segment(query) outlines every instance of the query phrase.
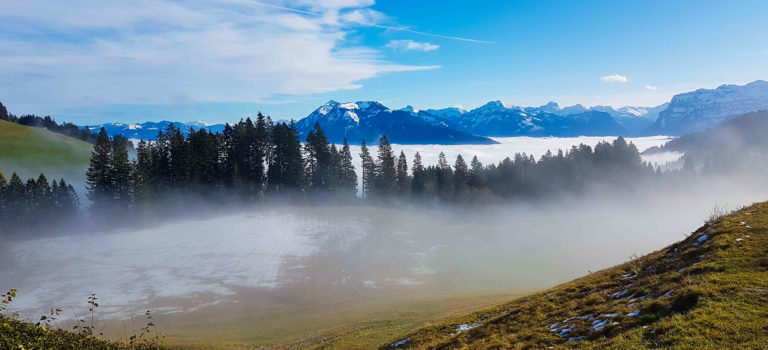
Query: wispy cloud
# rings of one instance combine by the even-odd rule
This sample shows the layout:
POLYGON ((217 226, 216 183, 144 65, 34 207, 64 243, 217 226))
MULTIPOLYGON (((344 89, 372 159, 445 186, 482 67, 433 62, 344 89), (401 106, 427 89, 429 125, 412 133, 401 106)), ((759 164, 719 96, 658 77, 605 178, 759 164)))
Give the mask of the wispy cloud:
POLYGON ((423 51, 425 52, 437 50, 440 46, 429 43, 425 42, 418 42, 411 40, 392 40, 384 46, 397 50, 404 50, 423 51))
POLYGON ((614 75, 609 75, 601 77, 600 80, 604 82, 611 83, 624 83, 628 82, 628 78, 626 76, 617 74, 612 74, 614 75))
POLYGON ((658 87, 650 85, 645 85, 645 88, 648 90, 652 90, 654 91, 658 89, 658 87))
POLYGON ((439 66, 406 65, 384 60, 381 51, 361 45, 354 45, 345 39, 348 33, 359 26, 358 21, 380 21, 383 15, 369 8, 372 0, 289 0, 272 4, 246 0, 198 0, 189 2, 138 0, 127 2, 84 0, 76 6, 53 0, 25 0, 6 7, 0 13, 0 29, 4 33, 0 60, 0 97, 16 110, 38 110, 43 103, 50 109, 109 104, 175 104, 205 101, 232 102, 266 102, 277 95, 301 95, 360 88, 363 80, 389 73, 434 69, 439 66))

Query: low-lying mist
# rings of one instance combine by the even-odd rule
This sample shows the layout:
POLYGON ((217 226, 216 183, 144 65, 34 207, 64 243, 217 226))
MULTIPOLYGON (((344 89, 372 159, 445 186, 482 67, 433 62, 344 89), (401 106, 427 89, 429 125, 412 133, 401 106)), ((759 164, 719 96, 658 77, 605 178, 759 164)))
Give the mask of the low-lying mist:
POLYGON ((714 205, 735 207, 768 198, 765 185, 729 179, 720 183, 713 182, 675 191, 648 189, 630 192, 594 194, 584 197, 468 209, 459 207, 379 207, 371 205, 300 206, 268 203, 213 217, 200 212, 200 216, 129 229, 8 242, 3 247, 0 272, 1 288, 19 288, 19 296, 12 308, 31 318, 50 306, 76 309, 84 304, 85 297, 95 292, 101 299, 101 317, 118 319, 146 309, 177 317, 202 309, 213 314, 225 304, 247 307, 252 316, 279 306, 284 313, 337 301, 380 302, 384 300, 494 291, 530 291, 551 286, 659 249, 700 226, 714 205))

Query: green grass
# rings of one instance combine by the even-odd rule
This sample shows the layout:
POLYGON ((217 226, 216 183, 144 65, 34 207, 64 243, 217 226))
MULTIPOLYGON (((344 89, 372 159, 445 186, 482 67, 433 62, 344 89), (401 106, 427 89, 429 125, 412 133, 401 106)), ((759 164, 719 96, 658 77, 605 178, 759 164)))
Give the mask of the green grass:
POLYGON ((0 170, 8 180, 12 172, 16 172, 24 178, 37 176, 41 173, 45 173, 48 178, 57 177, 64 177, 70 182, 81 182, 88 164, 92 149, 92 145, 80 140, 67 136, 51 132, 45 129, 26 126, 0 120, 0 170))
POLYGON ((698 229, 686 239, 671 246, 621 265, 598 272, 548 290, 494 307, 437 322, 415 331, 402 334, 380 345, 383 349, 400 340, 409 339, 404 347, 422 349, 445 349, 462 348, 485 349, 566 348, 589 349, 768 349, 768 201, 738 211, 715 220, 698 229), (550 329, 554 322, 560 322, 555 328, 574 325, 572 331, 563 337, 550 329), (481 326, 457 334, 457 324, 476 324, 481 326), (597 319, 609 321, 603 329, 595 330, 590 327, 597 319), (652 299, 637 301, 629 306, 630 300, 648 294, 652 299), (627 289, 626 295, 614 299, 611 294, 627 289), (594 319, 567 319, 591 314, 594 319), (710 238, 694 247, 703 234, 710 238), (637 317, 627 315, 636 310, 641 311, 637 317), (585 338, 568 342, 570 336, 585 338), (598 316, 611 313, 619 314, 614 317, 598 316), (661 297, 671 289, 670 296, 661 297), (627 273, 636 277, 624 278, 627 273))

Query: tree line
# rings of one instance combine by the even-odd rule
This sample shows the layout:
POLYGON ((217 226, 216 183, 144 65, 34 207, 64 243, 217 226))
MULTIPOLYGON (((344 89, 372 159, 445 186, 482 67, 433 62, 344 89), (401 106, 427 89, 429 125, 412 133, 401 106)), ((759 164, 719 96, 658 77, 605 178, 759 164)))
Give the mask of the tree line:
POLYGON ((99 211, 138 209, 152 207, 168 198, 178 198, 194 195, 209 199, 234 196, 244 200, 256 200, 265 196, 282 196, 289 197, 320 194, 337 198, 354 198, 357 191, 357 179, 349 144, 345 141, 340 147, 329 143, 323 130, 318 124, 302 144, 298 137, 298 132, 293 122, 275 122, 259 113, 255 121, 248 118, 233 125, 227 124, 221 133, 192 129, 187 136, 172 124, 165 130, 159 131, 155 142, 140 141, 136 147, 136 159, 129 159, 127 149, 129 143, 123 138, 110 138, 103 128, 99 131, 86 176, 88 195, 94 210, 99 211))
POLYGON ((0 231, 10 231, 22 228, 35 228, 43 226, 52 226, 77 217, 80 204, 79 199, 73 186, 67 183, 62 179, 58 181, 54 180, 50 181, 42 174, 36 179, 30 178, 24 181, 14 172, 8 181, 0 171, 0 222, 4 224, 0 226, 0 231))
POLYGON ((0 102, 0 120, 11 122, 27 126, 45 128, 50 131, 73 137, 92 144, 97 140, 97 135, 91 132, 88 127, 82 129, 75 124, 67 122, 59 124, 52 118, 49 116, 41 117, 33 115, 27 115, 17 116, 9 113, 4 105, 0 102))
MULTIPOLYGON (((349 144, 345 141, 341 146, 330 143, 319 124, 301 141, 293 122, 275 122, 259 113, 255 121, 249 118, 232 125, 227 124, 221 133, 192 129, 186 137, 174 124, 158 132, 157 142, 139 141, 135 159, 129 159, 127 149, 129 142, 123 137, 110 138, 104 129, 99 131, 87 173, 88 196, 95 211, 140 209, 153 207, 169 198, 194 195, 208 200, 232 196, 249 201, 275 196, 286 197, 309 196, 348 200, 357 198, 358 180, 349 144)), ((479 203, 545 196, 564 191, 578 192, 593 184, 627 187, 636 182, 660 174, 651 165, 643 162, 636 147, 621 137, 611 143, 601 142, 593 148, 583 144, 566 151, 548 152, 537 161, 534 157, 519 153, 496 164, 484 165, 474 156, 468 163, 460 154, 451 165, 442 152, 435 165, 426 165, 417 151, 410 163, 404 153, 395 154, 386 136, 382 134, 374 151, 363 140, 360 151, 361 169, 360 193, 362 199, 387 202, 408 201, 423 203, 479 203)))

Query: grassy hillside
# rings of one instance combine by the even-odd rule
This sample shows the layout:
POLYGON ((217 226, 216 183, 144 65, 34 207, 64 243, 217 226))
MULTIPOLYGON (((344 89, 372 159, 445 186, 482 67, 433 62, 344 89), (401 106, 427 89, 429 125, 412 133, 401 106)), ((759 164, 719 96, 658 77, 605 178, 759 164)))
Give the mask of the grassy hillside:
POLYGON ((92 145, 74 138, 51 132, 43 128, 30 127, 4 121, 0 121, 0 170, 8 179, 13 171, 25 178, 39 175, 42 171, 48 178, 57 177, 64 177, 70 182, 78 183, 83 181, 84 172, 87 166, 92 148, 92 145))
POLYGON ((79 350, 100 349, 98 350, 121 349, 159 349, 159 347, 149 344, 141 344, 133 345, 97 339, 93 337, 60 330, 49 329, 45 327, 37 326, 31 323, 16 320, 0 316, 0 349, 57 349, 62 350, 66 349, 79 350))
POLYGON ((683 349, 768 349, 768 202, 751 206, 707 223, 684 240, 666 248, 618 266, 601 271, 539 293, 510 302, 501 306, 440 322, 391 340, 381 348, 404 348, 435 349, 455 348, 500 349, 546 348, 611 349, 674 348, 683 349))

